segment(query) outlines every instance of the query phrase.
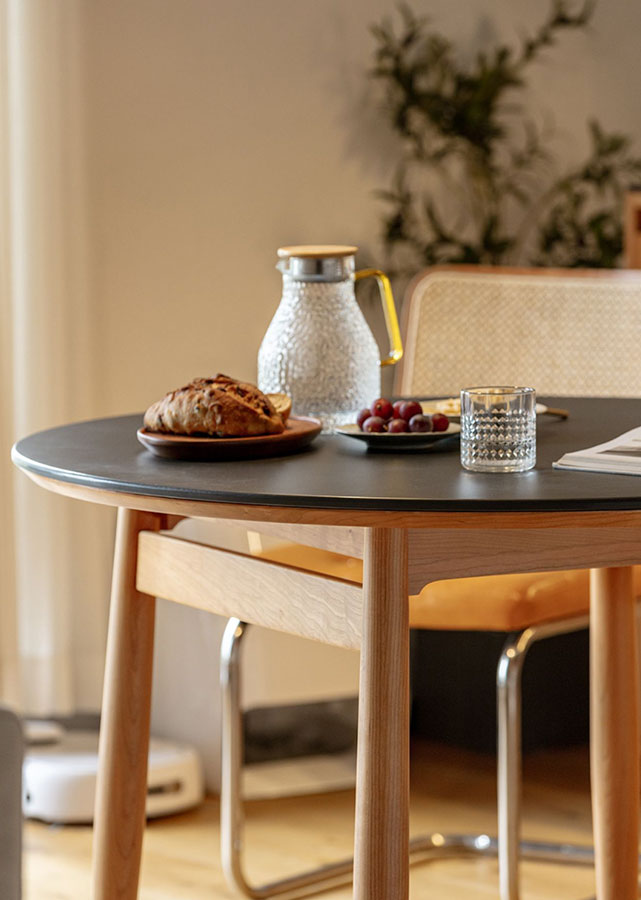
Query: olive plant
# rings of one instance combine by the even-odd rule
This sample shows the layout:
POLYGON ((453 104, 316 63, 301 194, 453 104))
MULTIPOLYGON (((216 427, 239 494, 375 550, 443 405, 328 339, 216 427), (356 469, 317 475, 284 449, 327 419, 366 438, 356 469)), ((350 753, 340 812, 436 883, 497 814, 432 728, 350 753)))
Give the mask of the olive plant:
POLYGON ((502 44, 481 51, 468 66, 460 62, 452 42, 431 28, 429 22, 406 5, 399 6, 397 21, 387 18, 371 28, 376 44, 372 75, 383 87, 383 104, 388 123, 400 139, 399 160, 390 186, 379 193, 386 206, 383 221, 383 238, 392 270, 400 273, 424 265, 443 263, 521 264, 612 267, 618 263, 622 249, 622 200, 624 192, 641 181, 641 158, 633 154, 629 136, 606 132, 595 120, 588 123, 590 145, 587 158, 560 176, 550 149, 553 127, 537 124, 524 101, 528 68, 566 31, 586 28, 592 17, 596 0, 584 0, 579 7, 570 0, 554 0, 546 18, 532 36, 524 37, 517 48, 502 44))

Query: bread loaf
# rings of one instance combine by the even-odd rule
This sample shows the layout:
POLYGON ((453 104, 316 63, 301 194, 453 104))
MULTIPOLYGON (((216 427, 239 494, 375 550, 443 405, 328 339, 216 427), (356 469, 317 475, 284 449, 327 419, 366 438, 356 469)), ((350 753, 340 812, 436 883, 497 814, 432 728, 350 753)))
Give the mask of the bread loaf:
POLYGON ((285 427, 283 417, 277 412, 272 403, 255 385, 242 382, 222 374, 209 378, 196 378, 187 385, 169 393, 165 397, 151 405, 144 415, 144 426, 149 431, 175 434, 235 437, 282 433, 285 427))

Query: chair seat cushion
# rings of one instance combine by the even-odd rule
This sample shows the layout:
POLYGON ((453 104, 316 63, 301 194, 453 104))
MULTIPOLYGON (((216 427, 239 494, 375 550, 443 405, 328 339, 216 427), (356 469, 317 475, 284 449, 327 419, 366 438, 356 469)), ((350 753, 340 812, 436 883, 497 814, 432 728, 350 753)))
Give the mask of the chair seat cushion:
MULTIPOLYGON (((410 623, 413 628, 442 630, 515 631, 534 625, 589 613, 589 570, 570 570, 569 571, 473 577, 430 583, 417 595, 410 597, 410 623)), ((361 560, 331 552, 294 544, 284 544, 256 554, 262 558, 354 582, 362 582, 363 565, 361 560)), ((641 567, 635 567, 634 576, 635 595, 641 596, 641 567)))
MULTIPOLYGON (((589 570, 571 570, 558 572, 501 575, 467 578, 432 583, 410 600, 410 619, 412 627, 428 629, 498 631, 516 631, 534 625, 589 613, 589 570)), ((635 596, 641 595, 641 567, 635 567, 635 596)))

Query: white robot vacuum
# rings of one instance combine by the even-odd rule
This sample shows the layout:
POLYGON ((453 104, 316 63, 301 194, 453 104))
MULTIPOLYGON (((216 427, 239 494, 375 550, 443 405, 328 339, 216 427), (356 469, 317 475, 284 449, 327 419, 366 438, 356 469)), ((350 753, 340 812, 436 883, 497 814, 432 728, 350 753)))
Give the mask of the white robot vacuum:
MULTIPOLYGON (((26 817, 58 824, 88 824, 93 821, 94 801, 98 756, 98 733, 88 731, 62 731, 49 743, 35 743, 27 748, 23 764, 23 812, 26 817)), ((204 797, 204 782, 200 759, 194 748, 153 737, 150 742, 146 810, 148 819, 177 813, 198 805, 204 797)))

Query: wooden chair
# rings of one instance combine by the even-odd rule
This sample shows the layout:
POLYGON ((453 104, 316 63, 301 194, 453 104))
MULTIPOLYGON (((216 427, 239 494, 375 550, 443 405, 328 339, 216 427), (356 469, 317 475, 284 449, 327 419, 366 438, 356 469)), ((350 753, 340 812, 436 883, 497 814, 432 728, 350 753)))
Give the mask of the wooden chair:
MULTIPOLYGON (((485 384, 528 384, 544 395, 641 396, 641 368, 638 364, 638 336, 641 332, 641 272, 487 268, 462 266, 431 269, 418 274, 409 288, 404 309, 405 355, 395 384, 395 395, 455 397, 461 387, 485 384)), ((583 629, 588 626, 589 598, 587 570, 471 578, 429 584, 410 601, 410 627, 440 630, 505 631, 506 639, 497 667, 497 714, 498 840, 482 835, 447 836, 437 833, 412 840, 412 849, 423 856, 463 853, 499 854, 500 900, 519 900, 519 859, 523 857, 581 863, 592 862, 591 848, 520 841, 521 797, 521 672, 529 648, 539 639, 583 629)), ((222 858, 228 880, 249 897, 304 896, 350 878, 351 859, 259 888, 248 885, 242 866, 242 713, 240 703, 240 653, 246 623, 231 619, 221 646, 221 680, 223 695, 221 823, 222 858)), ((289 544, 258 552, 262 557, 357 582, 362 579, 361 561, 312 548, 289 544)), ((636 591, 641 595, 641 567, 636 572, 636 591)))

